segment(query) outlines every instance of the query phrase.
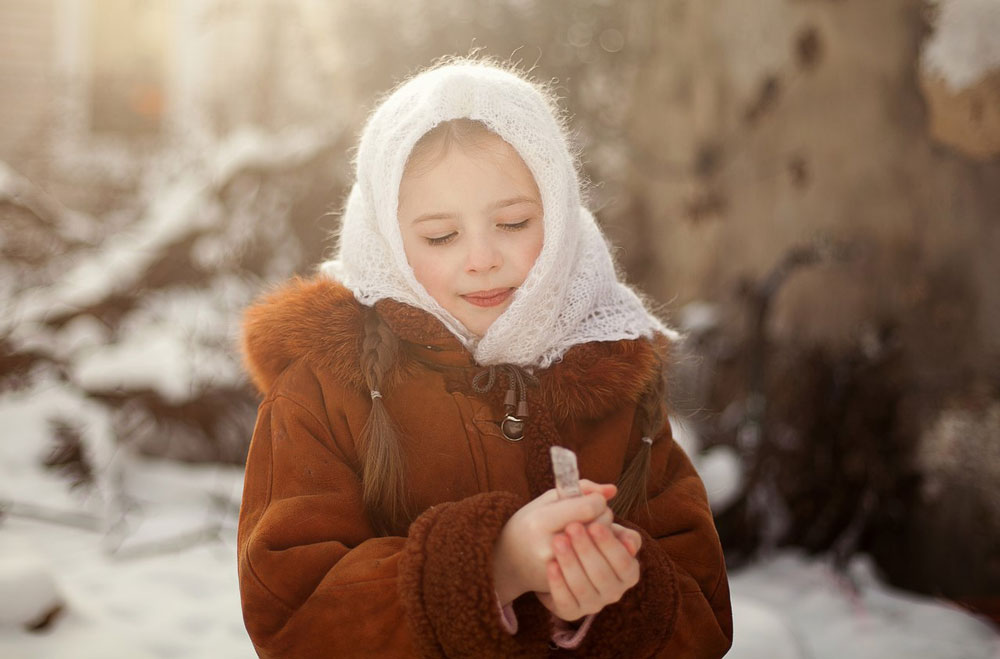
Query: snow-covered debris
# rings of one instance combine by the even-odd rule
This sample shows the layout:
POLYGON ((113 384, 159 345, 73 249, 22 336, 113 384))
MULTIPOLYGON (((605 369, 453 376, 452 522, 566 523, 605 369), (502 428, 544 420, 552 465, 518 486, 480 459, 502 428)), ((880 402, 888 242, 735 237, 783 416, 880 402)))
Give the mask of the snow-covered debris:
POLYGON ((97 224, 94 218, 78 211, 67 208, 19 173, 4 161, 0 161, 0 201, 7 201, 27 209, 40 219, 52 223, 62 236, 68 239, 87 242, 93 240, 96 235, 97 224))
POLYGON ((192 393, 191 361, 183 343, 177 340, 175 334, 169 326, 154 327, 130 333, 122 343, 107 345, 97 349, 73 365, 72 375, 75 382, 89 391, 106 391, 118 389, 153 389, 170 402, 188 399, 192 393))
POLYGON ((119 291, 127 289, 138 281, 153 261, 163 253, 166 247, 192 232, 210 227, 221 218, 221 209, 208 198, 206 185, 195 174, 177 182, 153 201, 145 217, 129 229, 109 238, 102 247, 80 257, 52 286, 27 291, 15 302, 14 309, 21 322, 37 321, 53 315, 68 314, 93 305, 119 291))
MULTIPOLYGON (((236 517, 242 482, 242 468, 234 466, 182 464, 165 460, 136 459, 128 471, 134 484, 128 520, 114 530, 116 544, 109 545, 103 534, 62 523, 52 523, 11 513, 0 517, 0 559, 13 558, 10 583, 30 590, 33 608, 44 609, 44 595, 56 590, 64 609, 43 633, 31 633, 21 625, 9 627, 0 622, 0 658, 69 657, 88 659, 134 659, 212 656, 222 659, 238 659, 255 655, 243 626, 235 563, 236 517)), ((38 468, 36 437, 23 433, 5 437, 0 442, 0 467, 16 464, 22 473, 15 485, 19 499, 52 505, 52 475, 38 468)), ((19 618, 29 619, 28 602, 11 602, 0 576, 0 609, 5 605, 19 618)), ((21 429, 44 426, 47 410, 37 406, 22 413, 21 429), (29 424, 28 415, 38 417, 29 424)), ((0 415, 0 429, 14 417, 0 415)), ((6 486, 8 473, 0 473, 0 485, 6 486)))
POLYGON ((301 164, 330 144, 334 136, 329 130, 310 126, 290 128, 277 135, 271 135, 255 127, 248 127, 235 132, 218 146, 208 166, 211 181, 216 188, 226 183, 242 170, 288 168, 301 164))
POLYGON ((167 182, 148 187, 149 204, 143 216, 127 229, 109 238, 99 247, 80 255, 66 266, 65 273, 50 286, 24 292, 12 305, 18 323, 34 322, 94 305, 118 292, 131 289, 142 279, 149 267, 173 245, 184 239, 223 225, 227 213, 217 193, 239 173, 246 170, 284 170, 303 163, 329 146, 334 137, 330 132, 307 128, 289 130, 277 135, 248 130, 237 133, 217 146, 200 166, 193 166, 167 182))
POLYGON ((675 441, 684 450, 705 486, 710 506, 715 514, 722 512, 734 502, 742 492, 743 484, 743 468, 742 461, 735 449, 723 445, 715 446, 703 451, 700 438, 690 423, 676 417, 670 417, 672 435, 675 441))
POLYGON ((43 507, 53 512, 76 516, 81 514, 93 516, 98 528, 110 526, 120 513, 122 504, 120 487, 126 452, 116 443, 107 409, 100 404, 88 399, 70 385, 44 380, 35 386, 0 396, 0 502, 20 502, 43 507), (51 445, 52 423, 65 420, 79 432, 85 459, 93 468, 95 480, 91 487, 70 491, 66 480, 43 466, 45 454, 51 445))
POLYGON ((718 305, 699 301, 686 304, 680 311, 679 315, 680 327, 683 332, 698 335, 706 333, 719 327, 721 320, 718 305))
POLYGON ((239 312, 249 301, 253 294, 252 285, 234 278, 222 278, 203 289, 177 288, 150 294, 122 324, 119 341, 78 353, 72 364, 71 370, 73 381, 88 391, 106 391, 118 389, 156 391, 167 401, 177 403, 193 398, 211 386, 236 386, 243 378, 234 350, 239 312))
POLYGON ((707 450, 699 458, 697 468, 699 474, 705 485, 711 509, 717 514, 727 509, 742 494, 743 482, 743 466, 741 458, 734 448, 724 445, 718 445, 707 450))
POLYGON ((43 560, 38 557, 37 553, 22 547, 11 547, 13 537, 0 541, 0 611, 0 629, 7 627, 33 628, 43 622, 63 606, 53 573, 43 560))
POLYGON ((996 0, 934 0, 937 10, 934 30, 924 47, 922 54, 922 64, 928 72, 942 77, 952 91, 957 91, 971 86, 992 70, 1000 70, 1000 3, 996 0))

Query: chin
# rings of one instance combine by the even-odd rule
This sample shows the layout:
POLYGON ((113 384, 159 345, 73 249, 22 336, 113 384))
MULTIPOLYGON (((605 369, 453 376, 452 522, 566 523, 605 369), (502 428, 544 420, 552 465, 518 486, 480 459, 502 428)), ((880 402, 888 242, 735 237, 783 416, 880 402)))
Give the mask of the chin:
POLYGON ((467 323, 463 322, 468 330, 475 335, 480 338, 485 335, 485 334, 499 315, 500 314, 486 322, 480 319, 479 322, 473 322, 467 323))

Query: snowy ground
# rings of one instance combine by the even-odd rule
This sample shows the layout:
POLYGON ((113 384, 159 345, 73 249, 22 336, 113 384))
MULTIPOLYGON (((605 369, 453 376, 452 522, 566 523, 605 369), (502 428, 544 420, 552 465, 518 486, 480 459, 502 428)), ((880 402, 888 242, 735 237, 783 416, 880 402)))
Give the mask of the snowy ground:
MULTIPOLYGON (((64 480, 36 467, 45 446, 38 435, 45 430, 28 404, 0 398, 0 500, 43 503, 48 511, 63 511, 72 524, 58 524, 37 519, 37 511, 23 506, 0 520, 0 656, 11 659, 43 657, 127 659, 190 657, 234 658, 255 656, 242 626, 235 566, 235 517, 243 478, 238 468, 195 466, 128 458, 120 508, 124 513, 110 530, 96 522, 109 503, 69 492, 64 480), (54 591, 65 607, 44 632, 26 632, 15 620, 32 619, 54 591)), ((881 584, 868 560, 857 558, 844 576, 835 573, 823 562, 787 552, 731 576, 737 641, 729 656, 740 659, 887 658, 1000 658, 1000 637, 983 621, 944 603, 900 593, 881 584)))

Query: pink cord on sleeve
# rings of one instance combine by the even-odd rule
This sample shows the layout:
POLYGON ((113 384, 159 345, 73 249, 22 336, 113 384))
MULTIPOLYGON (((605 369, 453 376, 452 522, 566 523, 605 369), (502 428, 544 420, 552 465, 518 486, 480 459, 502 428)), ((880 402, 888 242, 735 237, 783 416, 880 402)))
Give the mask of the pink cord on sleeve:
POLYGON ((569 623, 557 617, 553 616, 553 628, 552 639, 555 644, 561 648, 566 649, 574 649, 579 646, 590 627, 596 615, 597 614, 590 614, 585 617, 579 627, 575 628, 569 623))
POLYGON ((496 600, 502 628, 508 633, 512 635, 516 635, 518 628, 518 622, 513 608, 511 604, 504 605, 500 602, 500 598, 496 594, 496 600))

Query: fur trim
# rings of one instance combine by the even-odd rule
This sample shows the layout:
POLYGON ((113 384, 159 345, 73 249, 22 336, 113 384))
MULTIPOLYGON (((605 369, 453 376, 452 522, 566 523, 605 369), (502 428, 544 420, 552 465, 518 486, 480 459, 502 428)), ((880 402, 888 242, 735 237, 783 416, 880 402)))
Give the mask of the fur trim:
POLYGON ((428 508, 410 527, 406 543, 399 562, 398 590, 422 657, 546 657, 549 632, 548 618, 537 605, 531 615, 524 615, 523 602, 517 601, 519 628, 517 635, 512 635, 503 629, 498 611, 493 581, 489 576, 492 572, 493 547, 505 523, 525 502, 509 492, 493 491, 428 508))
MULTIPOLYGON (((243 326, 242 350, 246 368, 258 390, 266 394, 282 371, 294 361, 304 359, 319 371, 332 373, 348 387, 364 390, 364 381, 360 372, 359 355, 364 329, 364 308, 347 288, 325 276, 312 279, 296 278, 261 298, 246 311, 243 326)), ((600 417, 619 407, 625 401, 636 401, 656 376, 662 362, 657 350, 648 339, 582 343, 570 349, 557 364, 538 372, 541 401, 556 419, 600 417)), ((401 338, 429 343, 451 350, 465 350, 454 336, 430 314, 391 300, 377 303, 378 312, 401 338)))
POLYGON ((321 278, 311 279, 295 278, 258 300, 245 312, 241 347, 245 366, 254 384, 262 394, 266 394, 280 374, 295 360, 304 359, 314 365, 317 370, 334 372, 353 388, 364 389, 364 381, 359 367, 360 341, 364 331, 363 309, 350 291, 337 283, 321 278))

